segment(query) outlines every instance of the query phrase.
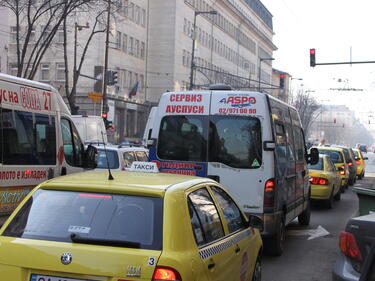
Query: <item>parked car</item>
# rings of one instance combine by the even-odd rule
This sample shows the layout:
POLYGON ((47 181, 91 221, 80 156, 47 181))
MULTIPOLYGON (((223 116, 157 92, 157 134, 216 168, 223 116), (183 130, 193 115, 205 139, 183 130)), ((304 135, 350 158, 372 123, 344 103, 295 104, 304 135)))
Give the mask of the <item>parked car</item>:
POLYGON ((350 219, 347 224, 344 232, 340 234, 339 246, 341 251, 340 255, 333 268, 333 281, 357 281, 361 280, 372 281, 374 280, 375 271, 370 271, 371 265, 374 270, 374 265, 370 263, 374 257, 373 258, 375 247, 375 214, 369 214, 371 215, 362 216, 350 219), (364 279, 370 277, 371 274, 373 279, 364 279), (361 274, 365 274, 369 276, 361 276, 361 274))
POLYGON ((356 158, 355 158, 357 166, 357 170, 356 174, 358 178, 358 179, 362 179, 365 175, 365 169, 366 165, 365 160, 368 160, 368 157, 363 157, 361 150, 357 149, 353 149, 353 151, 355 155, 356 158))
POLYGON ((131 167, 132 163, 136 161, 148 162, 148 149, 141 147, 120 146, 108 145, 95 145, 98 151, 98 158, 96 170, 108 169, 108 166, 112 170, 125 170, 131 167))
POLYGON ((347 187, 348 187, 349 175, 349 168, 345 161, 344 152, 342 148, 334 147, 323 147, 319 146, 317 148, 320 154, 328 155, 336 167, 338 171, 341 178, 341 192, 344 192, 347 187))
POLYGON ((324 201, 327 208, 331 209, 333 206, 333 200, 337 200, 337 201, 341 199, 341 179, 335 166, 327 155, 320 155, 319 162, 313 165, 311 164, 308 165, 311 187, 311 199, 324 201))
MULTIPOLYGON (((204 178, 156 173, 130 172, 113 172, 113 180, 108 179, 108 173, 93 171, 59 178, 43 183, 28 196, 0 230, 0 264, 1 280, 14 281, 35 281, 132 280, 232 280, 261 281, 262 240, 257 227, 262 228, 263 221, 255 216, 246 217, 238 205, 221 185, 212 180, 204 178)), ((142 166, 142 170, 155 170, 156 163, 139 163, 132 166, 142 166)))

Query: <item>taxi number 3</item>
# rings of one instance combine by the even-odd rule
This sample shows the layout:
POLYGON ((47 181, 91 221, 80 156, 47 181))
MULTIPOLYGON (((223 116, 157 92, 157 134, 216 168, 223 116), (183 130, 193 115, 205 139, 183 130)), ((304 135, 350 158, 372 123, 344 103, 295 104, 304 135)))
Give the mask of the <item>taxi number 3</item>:
POLYGON ((154 266, 155 264, 155 258, 153 257, 149 257, 148 260, 148 265, 150 266, 154 266))

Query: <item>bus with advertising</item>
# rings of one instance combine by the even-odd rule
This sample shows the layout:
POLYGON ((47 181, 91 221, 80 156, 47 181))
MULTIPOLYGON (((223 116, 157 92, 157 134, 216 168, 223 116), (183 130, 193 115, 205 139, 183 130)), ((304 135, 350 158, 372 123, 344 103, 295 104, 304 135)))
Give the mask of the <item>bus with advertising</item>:
POLYGON ((263 236, 266 240, 272 254, 279 255, 283 252, 286 225, 298 216, 300 224, 308 225, 310 218, 310 186, 307 169, 307 162, 313 163, 318 160, 318 153, 314 150, 309 156, 306 149, 304 135, 299 116, 295 108, 267 94, 256 92, 233 91, 225 87, 213 87, 209 90, 165 93, 161 96, 158 106, 151 111, 152 117, 148 121, 144 135, 144 142, 148 144, 150 161, 157 162, 160 172, 208 177, 222 183, 237 200, 248 214, 256 214, 264 220, 263 236))
POLYGON ((17 206, 24 197, 38 184, 48 179, 70 173, 83 171, 87 168, 95 168, 95 150, 92 146, 85 150, 78 133, 71 119, 71 114, 59 93, 52 86, 0 73, 0 226, 5 219, 17 206))

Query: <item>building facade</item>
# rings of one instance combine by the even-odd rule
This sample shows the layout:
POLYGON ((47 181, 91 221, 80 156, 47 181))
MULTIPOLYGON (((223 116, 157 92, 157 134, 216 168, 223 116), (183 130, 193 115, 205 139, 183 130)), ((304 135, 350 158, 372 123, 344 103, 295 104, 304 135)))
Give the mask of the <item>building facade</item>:
MULTIPOLYGON (((108 119, 113 121, 115 129, 112 138, 114 142, 137 139, 142 136, 147 117, 151 106, 157 104, 162 93, 167 91, 186 90, 190 88, 190 74, 192 67, 192 43, 195 38, 192 89, 206 88, 209 84, 218 83, 230 84, 235 89, 258 90, 260 79, 261 90, 267 91, 272 82, 272 55, 276 48, 272 41, 273 36, 272 15, 259 0, 123 0, 111 10, 110 29, 108 48, 108 69, 117 72, 117 82, 107 88, 107 99, 109 108, 108 119), (215 11, 217 14, 206 14, 210 11, 215 11)), ((69 90, 73 74, 73 60, 76 56, 78 66, 95 21, 95 15, 82 12, 78 12, 71 15, 66 26, 68 67, 66 68, 63 49, 64 36, 63 29, 58 30, 52 44, 40 62, 34 79, 54 85, 64 96, 66 76, 69 80, 69 90)), ((98 91, 98 79, 102 79, 105 60, 106 38, 105 31, 94 35, 88 49, 81 69, 76 91, 76 102, 80 114, 100 115, 103 107, 101 99, 91 97, 90 93, 98 91)), ((1 65, 6 65, 6 71, 2 66, 2 71, 17 75, 15 40, 15 22, 8 10, 0 10, 4 24, 9 26, 8 44, 1 46, 1 65)), ((34 35, 46 32, 41 24, 36 26, 34 35)), ((100 21, 97 28, 105 30, 105 21, 100 21)))

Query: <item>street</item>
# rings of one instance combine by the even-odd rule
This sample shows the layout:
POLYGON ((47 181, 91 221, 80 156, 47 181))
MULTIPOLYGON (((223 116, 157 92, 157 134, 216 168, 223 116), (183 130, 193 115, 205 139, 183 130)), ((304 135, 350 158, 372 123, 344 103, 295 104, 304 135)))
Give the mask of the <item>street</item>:
MULTIPOLYGON (((288 226, 285 251, 281 257, 264 256, 263 261, 263 273, 262 280, 269 281, 326 281, 331 280, 331 272, 336 259, 339 253, 339 248, 338 243, 340 232, 343 231, 347 221, 350 217, 355 216, 358 209, 358 200, 356 194, 352 192, 351 187, 341 196, 341 200, 335 203, 333 209, 329 210, 324 208, 321 204, 313 203, 312 208, 311 221, 309 227, 303 227, 299 226, 297 220, 288 226)), ((356 182, 355 186, 361 186, 365 187, 375 184, 375 153, 368 153, 363 156, 369 158, 366 162, 366 173, 365 178, 356 182)))

